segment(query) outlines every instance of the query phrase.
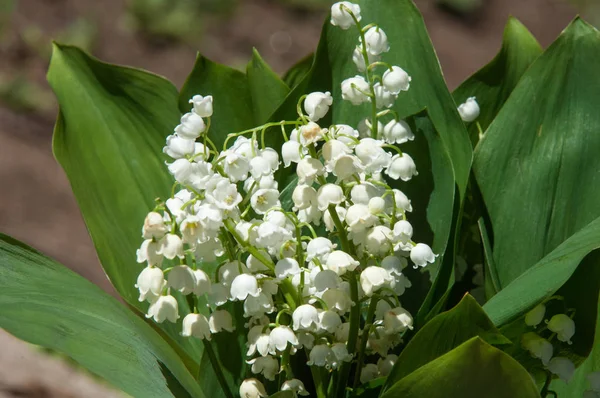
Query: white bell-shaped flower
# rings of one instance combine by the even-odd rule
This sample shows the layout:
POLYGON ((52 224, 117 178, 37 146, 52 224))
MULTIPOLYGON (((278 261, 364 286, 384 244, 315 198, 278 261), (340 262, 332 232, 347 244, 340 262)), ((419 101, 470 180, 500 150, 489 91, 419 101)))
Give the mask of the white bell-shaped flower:
POLYGON ((214 202, 220 209, 229 211, 234 210, 243 199, 241 195, 237 190, 237 186, 234 184, 229 182, 229 180, 223 180, 218 183, 216 189, 211 195, 211 197, 214 201, 214 202))
POLYGON ((193 109, 195 113, 202 117, 211 117, 213 113, 213 97, 210 95, 206 96, 198 95, 194 95, 189 101, 189 103, 193 104, 193 109))
POLYGON ((386 108, 390 108, 394 103, 397 97, 397 95, 387 90, 384 86, 377 82, 373 87, 375 96, 376 105, 378 109, 386 108))
POLYGON ((386 226, 382 225, 378 225, 368 230, 364 239, 364 246, 367 251, 372 254, 376 256, 381 256, 391 251, 393 244, 393 240, 392 231, 386 226))
POLYGON ((306 332, 298 332, 297 335, 299 343, 298 347, 299 349, 304 348, 309 350, 313 348, 315 339, 314 335, 310 333, 306 332))
POLYGON ((418 175, 414 161, 406 152, 401 155, 397 154, 393 156, 389 165, 385 172, 390 178, 395 179, 400 179, 403 181, 408 181, 414 176, 418 175))
POLYGON ((367 30, 364 35, 367 48, 367 52, 373 55, 379 55, 385 52, 389 51, 390 47, 388 41, 387 35, 381 28, 377 26, 373 26, 367 30))
POLYGON ((211 292, 211 282, 210 278, 207 273, 202 270, 198 269, 193 271, 195 281, 195 285, 193 289, 193 293, 198 296, 202 296, 211 292))
POLYGON ((218 310, 211 313, 208 322, 210 329, 210 333, 216 333, 220 332, 224 330, 232 333, 235 329, 233 326, 232 316, 228 311, 224 310, 218 310))
MULTIPOLYGON (((323 221, 325 225, 327 231, 332 232, 336 230, 336 228, 332 216, 331 218, 331 214, 328 210, 323 212, 323 221)), ((340 220, 344 220, 345 218, 346 212, 346 208, 341 206, 336 206, 335 210, 340 220)))
POLYGON ((199 135, 205 131, 206 127, 205 123, 201 116, 194 112, 190 112, 185 114, 181 117, 180 125, 175 128, 175 131, 179 137, 187 139, 195 140, 199 135))
POLYGON ((251 328, 248 333, 248 347, 247 356, 253 356, 257 352, 262 356, 268 355, 269 349, 269 330, 265 329, 264 325, 258 325, 251 328))
POLYGON ((318 237, 309 241, 306 250, 306 260, 310 261, 315 258, 319 259, 320 262, 325 262, 328 256, 338 245, 332 243, 328 238, 322 237, 318 237))
POLYGON ((411 288, 412 284, 408 278, 403 274, 396 276, 395 277, 390 286, 392 290, 396 293, 397 297, 403 295, 406 289, 407 288, 411 288))
POLYGON ((413 227, 408 221, 404 220, 400 220, 394 224, 393 229, 393 233, 394 237, 402 243, 406 244, 412 239, 413 233, 413 227))
POLYGON ((239 390, 239 394, 241 398, 253 398, 268 397, 268 395, 263 384, 258 380, 254 378, 250 378, 244 380, 241 384, 239 390))
POLYGON ((382 77, 382 81, 383 85, 386 89, 392 93, 397 94, 403 91, 408 91, 410 86, 411 78, 403 69, 397 66, 392 66, 391 70, 386 70, 382 77))
POLYGON ((266 379, 271 381, 275 380, 275 377, 279 370, 279 361, 275 358, 269 355, 266 356, 255 358, 246 362, 251 365, 251 369, 252 373, 257 374, 263 374, 266 379))
POLYGON ((325 161, 328 166, 328 171, 330 171, 334 168, 336 161, 342 157, 342 156, 350 154, 352 151, 347 144, 342 141, 335 139, 331 139, 325 143, 322 148, 322 154, 325 161))
POLYGON ((139 302, 146 300, 150 302, 155 302, 159 295, 160 295, 164 285, 164 276, 163 271, 159 268, 150 266, 147 267, 138 275, 137 282, 135 286, 140 291, 139 302))
POLYGON ((326 268, 335 272, 340 276, 344 274, 348 271, 354 271, 360 264, 360 262, 355 260, 352 256, 345 252, 340 250, 335 250, 329 254, 325 263, 326 268))
POLYGON ((533 332, 529 332, 524 334, 521 339, 521 343, 522 347, 529 351, 532 356, 541 360, 544 365, 547 365, 552 357, 554 350, 552 344, 545 339, 533 332))
POLYGON ((362 369, 360 375, 360 381, 363 385, 364 384, 379 377, 379 370, 376 364, 366 364, 362 369))
POLYGON ((410 127, 406 122, 402 120, 397 120, 393 119, 384 126, 382 134, 384 141, 390 144, 400 144, 404 143, 408 141, 413 141, 415 137, 410 127))
POLYGON ((148 318, 153 318, 155 322, 160 323, 164 322, 166 319, 170 322, 176 322, 179 317, 178 310, 178 304, 175 298, 170 295, 165 296, 161 296, 153 303, 149 306, 147 315, 145 316, 148 318))
POLYGON ((309 359, 307 363, 310 366, 315 366, 324 367, 333 361, 335 361, 335 355, 327 344, 318 344, 313 347, 309 355, 309 359))
POLYGON ((565 357, 554 357, 548 362, 547 367, 553 374, 558 375, 560 379, 567 383, 571 380, 574 374, 575 370, 575 366, 573 362, 569 359, 565 357))
POLYGON ((211 333, 208 320, 204 315, 200 314, 190 313, 184 317, 182 327, 182 336, 187 337, 195 337, 200 339, 204 339, 211 340, 211 333))
POLYGON ((323 292, 330 289, 338 288, 342 280, 336 272, 332 270, 326 269, 318 272, 315 276, 313 280, 313 285, 317 292, 323 292))
POLYGON ((250 170, 250 160, 247 158, 231 150, 223 152, 220 156, 224 158, 222 163, 224 172, 232 182, 242 181, 246 179, 250 170))
POLYGON ((356 144, 354 139, 358 139, 359 135, 358 131, 352 127, 348 125, 342 124, 338 124, 331 127, 330 129, 330 133, 334 139, 342 142, 348 146, 348 147, 353 148, 356 144))
POLYGON ((334 184, 328 183, 320 187, 317 193, 317 197, 318 209, 322 211, 327 210, 330 205, 338 205, 342 203, 345 199, 345 197, 342 188, 339 186, 334 184))
POLYGON ((317 191, 311 186, 303 184, 299 184, 301 185, 297 185, 292 194, 292 199, 294 203, 294 210, 300 210, 305 209, 310 207, 314 204, 316 204, 317 195, 317 191))
POLYGON ((297 397, 299 395, 304 396, 308 396, 310 395, 308 391, 306 389, 302 381, 298 379, 291 379, 284 382, 281 387, 281 391, 290 391, 292 392, 294 397, 297 397))
POLYGON ((412 212, 412 207, 411 202, 408 198, 404 193, 397 189, 393 189, 394 198, 393 202, 390 200, 390 210, 393 206, 394 201, 397 209, 397 215, 401 215, 403 211, 408 212, 412 212))
POLYGON ((299 127, 292 132, 292 137, 300 143, 304 149, 304 153, 307 153, 307 147, 314 146, 318 142, 324 139, 325 134, 327 133, 327 129, 322 129, 316 122, 311 121, 306 124, 299 127))
POLYGON ((337 2, 331 6, 331 18, 330 22, 333 26, 337 26, 344 30, 346 30, 355 24, 354 17, 359 23, 361 19, 361 14, 360 5, 346 1, 340 1, 342 2, 337 2), (353 13, 354 19, 352 16, 353 13))
MULTIPOLYGON (((356 67, 359 72, 364 73, 366 70, 365 62, 362 50, 362 45, 355 46, 352 56, 352 60, 356 67)), ((368 57, 367 64, 370 65, 380 60, 382 58, 378 55, 374 55, 368 52, 367 53, 368 57)))
POLYGON ((318 320, 319 318, 318 327, 318 332, 323 331, 328 333, 333 334, 342 323, 340 316, 336 312, 332 311, 324 311, 322 310, 318 312, 318 320))
POLYGON ((250 274, 240 274, 234 278, 231 284, 230 293, 233 299, 240 300, 245 300, 249 295, 254 297, 258 297, 261 291, 258 286, 258 282, 255 276, 250 274))
POLYGON ((546 308, 544 304, 539 304, 531 310, 525 315, 525 321, 526 325, 530 326, 534 326, 534 327, 541 323, 544 318, 546 310, 546 308))
POLYGON ((351 362, 353 357, 351 353, 349 355, 346 344, 341 342, 338 342, 331 345, 331 351, 334 355, 335 360, 331 364, 331 368, 337 369, 345 362, 351 362))
POLYGON ((379 290, 382 287, 389 286, 393 279, 393 278, 384 268, 376 266, 369 266, 362 271, 360 275, 360 284, 365 295, 369 297, 375 292, 379 290))
POLYGON ((378 218, 374 215, 372 213, 367 205, 358 203, 360 204, 355 204, 349 207, 345 215, 345 220, 349 231, 353 233, 358 233, 362 232, 376 224, 378 222, 378 218))
POLYGON ((370 98, 368 95, 370 88, 369 83, 362 76, 358 75, 351 78, 346 79, 341 83, 342 99, 349 101, 354 105, 359 105, 366 102, 370 102, 370 98))
POLYGON ((184 258, 183 247, 183 243, 181 239, 178 235, 172 234, 167 234, 159 241, 160 247, 157 253, 162 255, 168 259, 174 259, 175 257, 184 258))
POLYGON ((401 307, 397 307, 392 309, 391 309, 384 313, 383 321, 383 325, 385 334, 390 335, 398 334, 403 332, 407 329, 413 329, 413 319, 411 315, 408 311, 401 307))
POLYGON ((157 242, 150 239, 146 239, 142 244, 140 248, 136 251, 137 257, 137 262, 140 263, 146 262, 150 265, 155 266, 160 266, 162 263, 164 257, 160 251, 161 245, 157 242))
POLYGON ((465 122, 472 122, 476 120, 479 116, 480 112, 480 108, 477 102, 475 97, 470 97, 458 107, 458 112, 461 118, 465 122))
POLYGON ((391 275, 398 276, 402 275, 402 270, 407 267, 407 262, 406 258, 392 255, 393 256, 388 256, 384 258, 380 263, 382 267, 388 271, 391 275))
MULTIPOLYGON (((211 179, 215 177, 215 174, 212 169, 212 164, 204 161, 198 161, 190 165, 190 173, 186 180, 192 187, 196 189, 201 190, 206 188, 208 183, 211 179)), ((174 163, 178 162, 184 159, 180 159, 174 163)))
POLYGON ((571 344, 571 338, 575 333, 575 323, 570 317, 565 314, 557 314, 552 317, 548 323, 548 329, 553 332, 557 333, 558 340, 571 344))
POLYGON ((438 255, 434 254, 431 248, 427 245, 422 243, 418 243, 411 249, 410 253, 410 257, 411 261, 415 264, 415 267, 425 267, 429 263, 434 263, 435 259, 438 255))
POLYGON ((269 350, 271 354, 281 353, 288 347, 288 343, 292 346, 298 346, 298 340, 292 329, 284 325, 280 325, 271 330, 269 337, 269 350))
POLYGON ((304 304, 297 307, 294 311, 292 315, 293 329, 297 331, 300 330, 312 330, 317 327, 319 321, 317 309, 313 306, 309 304, 304 304))
POLYGON ((356 176, 364 171, 364 167, 356 156, 350 155, 342 155, 334 162, 328 164, 328 167, 337 178, 336 184, 342 181, 349 181, 354 180, 356 176))
POLYGON ((398 356, 393 354, 389 354, 391 355, 388 355, 384 358, 380 358, 377 363, 377 367, 379 371, 379 375, 383 377, 387 377, 391 372, 391 371, 398 359, 398 356))
POLYGON ((315 122, 322 118, 328 113, 329 109, 333 102, 333 99, 330 92, 314 92, 309 94, 308 94, 304 102, 304 110, 308 116, 309 120, 315 122))
POLYGON ((192 293, 196 287, 196 282, 195 275, 192 269, 186 265, 180 265, 172 268, 169 272, 167 278, 169 287, 178 291, 185 295, 192 293))
POLYGON ((270 176, 273 172, 271 165, 268 158, 261 156, 254 156, 250 161, 250 172, 252 176, 255 180, 259 180, 263 177, 270 176))
POLYGON ((342 315, 348 312, 353 304, 353 303, 349 295, 346 291, 339 289, 329 289, 324 292, 322 296, 323 302, 324 300, 330 310, 335 311, 342 315))
POLYGON ((234 143, 230 149, 236 153, 249 159, 253 158, 258 151, 258 142, 250 138, 242 136, 236 138, 234 143))
POLYGON ((296 141, 290 140, 285 142, 282 146, 282 157, 285 167, 291 166, 291 163, 298 163, 301 159, 301 154, 305 154, 306 150, 300 146, 302 145, 296 141))
POLYGON ((300 273, 301 271, 300 267, 297 261, 293 258, 283 258, 276 263, 275 270, 275 274, 276 278, 281 280, 287 277, 292 277, 295 275, 300 273))
POLYGON ((367 205, 373 197, 381 197, 384 193, 374 185, 370 183, 366 182, 361 183, 356 185, 351 189, 351 199, 354 204, 360 204, 367 205))
POLYGON ((195 150, 195 140, 182 138, 175 134, 167 137, 166 140, 166 145, 163 149, 163 152, 172 158, 179 159, 188 156, 193 155, 195 150))
POLYGON ((325 172, 323 164, 317 159, 309 157, 305 157, 299 161, 296 170, 298 177, 298 184, 305 185, 312 185, 315 180, 325 172))
POLYGON ((376 173, 380 172, 389 166, 393 156, 382 148, 383 142, 381 141, 370 138, 363 138, 355 148, 355 155, 359 158, 366 168, 367 172, 376 173))
POLYGON ((279 199, 279 192, 274 189, 260 189, 252 195, 250 202, 253 209, 257 214, 264 214, 270 209, 274 207, 280 207, 281 205, 279 199))
POLYGON ((223 284, 230 287, 234 279, 242 273, 246 272, 247 270, 239 260, 235 260, 226 263, 222 265, 218 268, 218 274, 219 276, 218 281, 223 284))
POLYGON ((212 308, 216 308, 223 305, 227 303, 229 299, 229 287, 225 285, 216 283, 216 284, 211 285, 211 288, 208 294, 208 301, 211 307, 212 308))
POLYGON ((258 296, 254 297, 255 296, 248 295, 244 302, 244 317, 259 317, 273 312, 275 309, 272 297, 261 292, 258 296))

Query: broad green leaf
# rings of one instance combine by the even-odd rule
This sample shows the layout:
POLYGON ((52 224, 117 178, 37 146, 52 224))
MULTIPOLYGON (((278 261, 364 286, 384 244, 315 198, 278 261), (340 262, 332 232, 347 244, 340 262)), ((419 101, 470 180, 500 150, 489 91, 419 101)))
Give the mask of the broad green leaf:
POLYGON ((401 353, 397 362, 387 379, 384 391, 388 389, 397 382, 423 366, 452 350, 471 338, 477 336, 491 344, 510 344, 509 340, 502 336, 473 297, 467 294, 455 307, 436 316, 418 331, 401 353))
MULTIPOLYGON (((542 49, 538 42, 522 23, 510 16, 504 31, 502 46, 499 52, 493 60, 465 81, 452 93, 457 104, 465 102, 468 97, 475 97, 480 106, 481 112, 477 120, 485 132, 514 89, 522 76, 534 60, 542 53, 542 49)), ((479 140, 478 136, 479 132, 476 123, 469 123, 468 128, 472 143, 476 144, 479 140)))
POLYGON ((383 394, 382 398, 402 397, 407 398, 445 398, 449 397, 476 398, 484 397, 489 398, 535 398, 540 396, 536 386, 527 372, 521 365, 508 355, 488 344, 479 337, 473 337, 442 356, 415 371, 392 386, 388 391, 383 394))
POLYGON ((490 127, 476 150, 474 169, 492 224, 494 258, 500 283, 505 287, 571 236, 600 215, 600 208, 597 203, 600 160, 595 149, 600 146, 600 115, 595 104, 600 100, 600 91, 591 82, 596 80, 598 72, 596 66, 600 61, 600 33, 580 19, 576 19, 527 71, 490 127))
POLYGON ((211 121, 209 136, 220 150, 228 134, 241 131, 256 126, 248 80, 243 72, 214 62, 198 54, 196 61, 191 72, 181 90, 179 96, 179 108, 182 113, 190 112, 191 108, 189 101, 194 95, 212 95, 214 112, 211 121))
POLYGON ((199 386, 174 350, 154 330, 115 299, 87 280, 29 247, 0 233, 0 305, 3 309, 0 313, 0 327, 19 338, 66 354, 81 365, 131 396, 138 397, 173 397, 175 391, 181 391, 177 396, 204 397, 199 386))
POLYGON ((258 125, 265 123, 283 101, 289 92, 289 88, 260 56, 257 50, 254 48, 251 60, 248 65, 246 71, 249 88, 251 96, 254 113, 254 122, 258 125))
POLYGON ((600 145, 600 115, 595 104, 600 100, 598 86, 589 83, 597 79, 597 65, 600 61, 600 33, 578 17, 527 71, 477 147, 474 166, 474 171, 490 217, 493 234, 493 257, 499 281, 503 289, 484 307, 496 325, 501 325, 515 318, 566 284, 558 293, 564 296, 566 305, 577 308, 576 325, 585 326, 590 332, 573 345, 573 352, 582 357, 588 354, 592 347, 598 289, 597 255, 588 253, 599 247, 598 233, 600 212, 597 199, 600 163, 596 150, 600 145), (586 275, 579 272, 578 266, 588 270, 586 275), (589 304, 582 303, 581 297, 588 297, 589 304))
MULTIPOLYGON (((155 207, 154 199, 168 197, 173 181, 166 168, 162 154, 165 138, 178 122, 177 93, 172 84, 161 77, 139 70, 102 63, 74 47, 55 44, 48 74, 48 80, 57 97, 60 108, 53 139, 54 154, 66 173, 106 274, 125 301, 142 312, 146 312, 147 304, 138 302, 138 293, 134 286, 139 273, 144 265, 136 263, 136 250, 142 242, 141 229, 146 214, 155 207)), ((160 325, 170 337, 177 341, 196 362, 200 361, 201 344, 180 338, 181 323, 160 325)))
POLYGON ((314 54, 312 53, 302 59, 288 70, 283 76, 283 80, 286 84, 286 85, 292 89, 296 87, 303 80, 306 75, 310 70, 313 64, 314 60, 314 54))
MULTIPOLYGON (((595 293, 597 298, 600 279, 592 276, 598 273, 597 269, 598 261, 594 256, 588 258, 593 261, 581 262, 594 250, 600 248, 600 217, 587 226, 573 235, 532 267, 516 279, 488 301, 483 307, 494 324, 499 326, 508 323, 521 315, 560 289, 574 274, 580 265, 586 266, 587 276, 582 272, 582 276, 578 276, 579 286, 575 286, 577 294, 572 295, 573 299, 577 301, 577 295, 583 295, 584 289, 586 295, 595 293)), ((586 305, 593 310, 596 304, 593 300, 586 305)), ((580 318, 579 313, 575 320, 580 318)), ((593 326, 590 330, 596 330, 593 326)))

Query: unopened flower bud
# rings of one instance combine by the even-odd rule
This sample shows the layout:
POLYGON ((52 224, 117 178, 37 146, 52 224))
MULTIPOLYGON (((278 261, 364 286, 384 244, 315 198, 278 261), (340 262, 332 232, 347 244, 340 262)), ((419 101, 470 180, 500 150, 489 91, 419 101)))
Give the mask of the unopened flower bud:
POLYGON ((333 102, 333 99, 330 92, 315 92, 308 94, 304 102, 304 109, 308 116, 311 121, 315 122, 322 118, 328 113, 329 109, 333 102))
POLYGON ((539 304, 534 308, 527 313, 525 317, 525 321, 526 325, 531 326, 536 326, 541 323, 544 317, 546 310, 546 308, 544 304, 539 304))
POLYGON ((477 102, 475 97, 469 97, 464 104, 459 105, 458 110, 459 114, 463 121, 467 122, 471 122, 475 121, 478 117, 480 113, 480 108, 477 102))
POLYGON ((213 97, 209 95, 207 96, 198 95, 194 95, 189 101, 189 103, 193 104, 193 108, 195 113, 201 117, 208 117, 212 116, 213 112, 213 97))

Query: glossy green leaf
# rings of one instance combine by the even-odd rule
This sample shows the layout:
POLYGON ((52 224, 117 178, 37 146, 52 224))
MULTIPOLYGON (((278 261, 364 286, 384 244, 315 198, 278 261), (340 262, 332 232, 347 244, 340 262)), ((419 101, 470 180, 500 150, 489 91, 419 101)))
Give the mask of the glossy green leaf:
POLYGON ((436 316, 420 330, 416 334, 402 351, 396 364, 388 377, 384 390, 389 389, 397 382, 423 366, 452 350, 473 337, 478 336, 491 344, 510 344, 509 340, 502 336, 474 298, 467 294, 455 307, 436 316))
MULTIPOLYGON (((485 132, 516 86, 522 76, 535 59, 542 53, 542 48, 534 37, 520 21, 510 16, 504 31, 502 46, 499 52, 493 60, 465 81, 452 93, 457 104, 465 102, 468 97, 475 97, 480 106, 481 112, 477 120, 485 132)), ((479 131, 475 123, 469 123, 467 127, 473 144, 477 144, 479 131)))
POLYGON ((115 299, 90 282, 24 244, 0 233, 0 288, 3 293, 0 297, 0 327, 19 338, 63 353, 71 357, 81 365, 131 396, 138 397, 175 397, 173 391, 181 391, 177 396, 204 397, 199 386, 176 353, 154 330, 115 299))
POLYGON ((450 397, 473 398, 509 398, 513 397, 526 398, 535 398, 540 396, 536 386, 527 372, 521 365, 508 355, 488 344, 479 337, 474 337, 456 348, 415 371, 392 386, 381 398, 401 397, 406 398, 445 398, 450 397))
POLYGON ((248 65, 246 71, 249 88, 251 96, 254 113, 254 119, 256 126, 265 123, 283 101, 289 92, 289 88, 260 56, 257 50, 254 48, 251 60, 248 65))
MULTIPOLYGON (((590 252, 600 248, 600 217, 573 235, 532 267, 512 282, 486 303, 483 307, 490 318, 497 325, 502 325, 508 323, 556 292, 573 276, 578 267, 590 252)), ((597 297, 600 279, 594 278, 588 273, 587 279, 584 274, 580 284, 577 288, 581 296, 584 283, 593 295, 595 289, 597 297)), ((591 257, 589 263, 590 271, 595 272, 598 264, 596 259, 591 257)), ((595 304, 593 301, 588 303, 589 308, 593 308, 595 304)))
POLYGON ((243 72, 214 62, 198 54, 196 61, 190 74, 180 91, 179 98, 179 108, 182 113, 190 112, 191 106, 189 100, 195 95, 212 95, 214 112, 211 121, 209 136, 220 150, 228 134, 241 131, 255 126, 254 110, 252 104, 252 98, 247 77, 243 72))
POLYGON ((600 208, 597 204, 600 161, 595 149, 600 145, 600 115, 595 104, 600 100, 600 91, 591 82, 597 78, 597 65, 600 61, 600 35, 598 31, 577 18, 550 47, 527 71, 477 147, 474 169, 492 224, 494 258, 500 283, 505 287, 571 236, 600 215, 600 208))
MULTIPOLYGON (((162 151, 166 137, 178 122, 177 93, 172 84, 163 78, 140 70, 112 65, 101 62, 74 47, 55 44, 48 74, 48 80, 58 99, 60 110, 53 137, 54 154, 66 173, 106 274, 125 301, 142 312, 146 312, 147 304, 138 302, 138 293, 134 286, 138 275, 144 265, 136 263, 136 251, 142 242, 141 229, 145 216, 155 206, 154 199, 168 197, 173 181, 165 166, 162 151)), ((181 324, 161 324, 170 337, 179 343, 196 362, 200 361, 201 344, 180 338, 181 324)))
POLYGON ((292 89, 302 82, 304 78, 310 70, 313 64, 314 60, 314 54, 311 53, 302 59, 288 70, 283 76, 283 80, 286 84, 286 85, 292 89))

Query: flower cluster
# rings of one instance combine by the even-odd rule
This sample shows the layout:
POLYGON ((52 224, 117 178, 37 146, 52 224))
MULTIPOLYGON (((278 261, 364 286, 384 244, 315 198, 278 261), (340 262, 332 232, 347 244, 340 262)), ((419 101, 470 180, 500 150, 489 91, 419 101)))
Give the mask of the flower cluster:
MULTIPOLYGON (((537 330, 537 332, 529 332, 524 334, 521 339, 521 345, 525 349, 535 358, 540 359, 544 367, 550 372, 558 376, 567 383, 572 377, 575 370, 575 365, 570 359, 560 356, 554 356, 556 345, 559 349, 561 344, 572 344, 571 339, 575 333, 575 324, 571 316, 563 313, 560 313, 552 316, 550 320, 545 320, 545 326, 537 330), (558 339, 558 343, 552 344, 554 338, 558 339), (550 336, 546 338, 542 337, 544 333, 550 336)), ((544 320, 547 311, 546 304, 542 303, 537 306, 528 312, 525 317, 525 322, 527 326, 537 328, 544 320)))
POLYGON ((373 23, 363 30, 359 6, 345 1, 332 5, 332 24, 343 29, 357 27, 361 38, 351 58, 357 63, 358 75, 342 81, 342 99, 354 104, 372 103, 372 114, 356 127, 340 124, 324 127, 317 123, 329 112, 334 100, 329 92, 313 92, 299 99, 297 120, 269 123, 246 131, 230 134, 220 152, 208 137, 213 107, 212 97, 196 95, 190 101, 194 108, 183 116, 173 135, 168 137, 163 152, 173 159, 167 166, 176 181, 172 196, 149 213, 142 229, 143 242, 137 253, 138 262, 148 264, 138 277, 139 300, 150 302, 147 316, 158 322, 177 322, 181 311, 175 292, 189 296, 194 304, 182 321, 182 335, 203 339, 207 345, 215 333, 246 329, 248 366, 257 377, 245 380, 240 387, 241 397, 267 396, 261 378, 272 381, 284 371, 285 381, 277 388, 306 396, 304 383, 295 377, 289 357, 302 351, 309 365, 339 373, 339 387, 345 388, 352 365, 356 371, 354 384, 389 374, 398 357, 391 352, 402 340, 402 333, 412 328, 413 318, 398 299, 412 285, 403 271, 411 262, 415 269, 434 262, 436 257, 428 244, 413 242, 413 228, 407 217, 413 206, 396 181, 407 181, 418 174, 413 159, 397 146, 415 138, 409 126, 390 109, 398 95, 409 89, 410 77, 402 68, 381 62, 381 56, 390 49, 385 32, 373 23), (266 129, 280 128, 285 142, 276 150, 263 143, 266 129), (296 183, 282 188, 275 175, 295 167, 296 183), (241 306, 245 320, 233 319, 230 302, 241 306), (375 74, 377 67, 385 70, 381 76, 375 74))

